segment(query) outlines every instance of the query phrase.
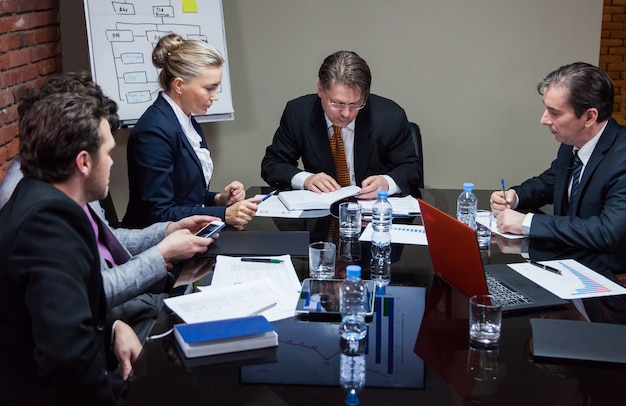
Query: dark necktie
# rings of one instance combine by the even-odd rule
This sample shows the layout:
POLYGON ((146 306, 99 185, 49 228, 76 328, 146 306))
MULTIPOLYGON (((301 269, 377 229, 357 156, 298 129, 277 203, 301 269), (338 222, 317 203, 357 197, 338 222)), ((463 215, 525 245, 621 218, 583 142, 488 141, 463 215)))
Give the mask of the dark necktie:
POLYGON ((337 178, 336 179, 340 186, 350 186, 350 177, 347 165, 344 146, 341 134, 341 127, 333 126, 333 135, 330 141, 331 150, 336 168, 337 178))
POLYGON ((574 158, 572 168, 572 183, 570 193, 568 214, 574 214, 574 212, 579 193, 580 178, 583 166, 582 162, 578 155, 578 151, 574 151, 574 158))

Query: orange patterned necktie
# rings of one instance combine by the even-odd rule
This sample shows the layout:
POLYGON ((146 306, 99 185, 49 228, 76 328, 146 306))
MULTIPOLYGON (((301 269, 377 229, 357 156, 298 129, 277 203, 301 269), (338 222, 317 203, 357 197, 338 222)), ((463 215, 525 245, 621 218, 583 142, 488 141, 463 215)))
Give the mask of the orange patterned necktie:
POLYGON ((333 135, 330 141, 331 150, 335 164, 337 176, 337 179, 336 179, 340 186, 350 186, 350 177, 347 165, 345 154, 344 146, 341 135, 341 127, 333 126, 333 135))

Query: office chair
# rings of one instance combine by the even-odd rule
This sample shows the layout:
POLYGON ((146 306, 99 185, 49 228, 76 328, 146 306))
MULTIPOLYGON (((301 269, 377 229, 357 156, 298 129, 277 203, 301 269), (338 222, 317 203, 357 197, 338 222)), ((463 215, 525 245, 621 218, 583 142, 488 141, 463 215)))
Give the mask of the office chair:
POLYGON ((409 130, 415 150, 419 163, 419 169, 420 181, 419 188, 422 189, 424 188, 424 178, 423 159, 422 140, 421 133, 419 125, 413 122, 409 122, 409 130))

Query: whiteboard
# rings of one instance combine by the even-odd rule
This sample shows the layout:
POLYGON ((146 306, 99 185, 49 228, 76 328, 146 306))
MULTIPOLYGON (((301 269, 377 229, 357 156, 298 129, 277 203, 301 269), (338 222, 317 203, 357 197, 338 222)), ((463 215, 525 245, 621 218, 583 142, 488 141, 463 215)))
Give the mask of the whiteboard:
POLYGON ((212 45, 221 52, 226 62, 224 66, 219 99, 214 102, 207 115, 195 117, 199 122, 227 120, 234 119, 222 5, 221 0, 138 0, 120 1, 84 0, 91 71, 94 81, 101 86, 106 95, 118 103, 120 119, 123 125, 132 125, 156 99, 161 89, 157 79, 159 71, 152 63, 151 58, 152 50, 160 38, 173 31, 184 38, 202 40, 212 45))

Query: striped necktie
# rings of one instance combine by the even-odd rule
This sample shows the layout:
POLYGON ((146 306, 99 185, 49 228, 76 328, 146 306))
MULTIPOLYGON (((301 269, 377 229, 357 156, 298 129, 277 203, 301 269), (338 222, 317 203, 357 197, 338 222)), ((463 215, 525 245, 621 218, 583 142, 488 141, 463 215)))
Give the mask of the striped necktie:
POLYGON ((350 186, 350 176, 347 165, 344 146, 341 134, 341 127, 333 126, 333 135, 330 141, 331 150, 336 168, 337 178, 336 179, 340 186, 350 186))
POLYGON ((570 191, 569 204, 568 214, 574 214, 574 209, 580 191, 579 190, 580 178, 583 166, 582 162, 578 155, 578 151, 574 151, 574 156, 572 168, 573 171, 572 176, 572 183, 570 191))

